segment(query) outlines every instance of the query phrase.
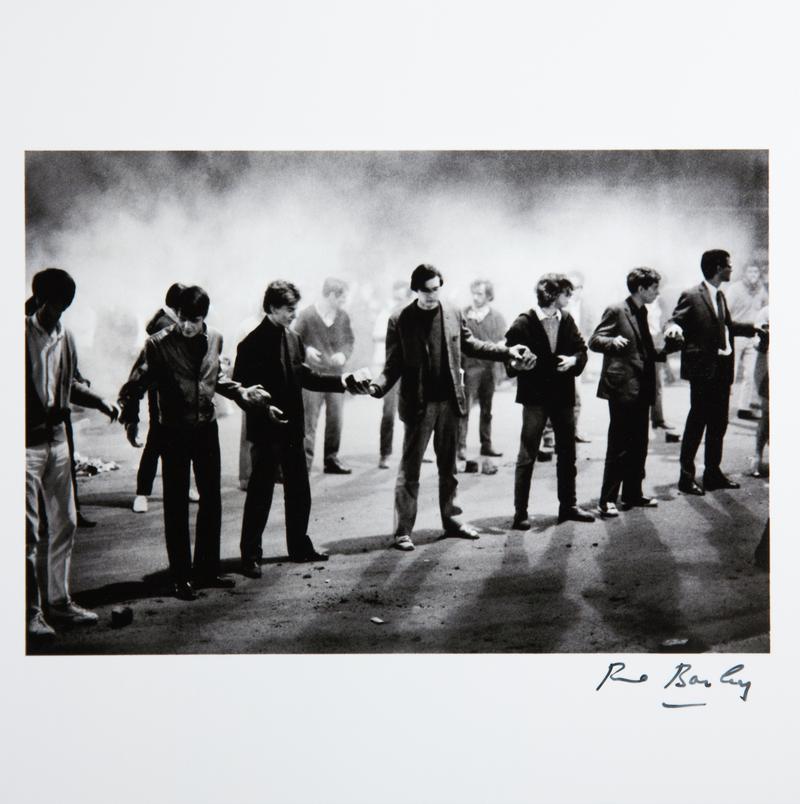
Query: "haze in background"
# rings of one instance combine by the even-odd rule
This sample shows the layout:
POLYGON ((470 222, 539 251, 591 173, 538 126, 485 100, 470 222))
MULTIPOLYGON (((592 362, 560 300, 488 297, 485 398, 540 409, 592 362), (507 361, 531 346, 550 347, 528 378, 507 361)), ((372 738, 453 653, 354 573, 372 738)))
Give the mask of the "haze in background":
POLYGON ((625 297, 625 273, 638 264, 654 267, 665 275, 667 300, 700 278, 699 259, 704 250, 723 247, 732 253, 736 277, 750 261, 767 266, 768 158, 767 151, 430 152, 29 152, 26 157, 27 246, 26 282, 44 266, 62 266, 75 277, 79 293, 64 319, 77 338, 82 370, 104 393, 116 393, 144 341, 144 324, 161 304, 167 287, 174 281, 204 286, 213 300, 209 322, 225 334, 225 352, 233 357, 243 321, 258 313, 266 284, 277 277, 295 281, 303 294, 302 306, 315 300, 325 276, 337 276, 351 282, 350 310, 357 338, 354 367, 370 363, 373 319, 388 298, 393 280, 408 277, 417 263, 432 262, 445 273, 444 295, 461 304, 469 302, 468 283, 480 275, 495 281, 496 305, 508 320, 534 303, 534 283, 543 272, 580 270, 585 276, 585 299, 598 317, 605 305, 625 297))

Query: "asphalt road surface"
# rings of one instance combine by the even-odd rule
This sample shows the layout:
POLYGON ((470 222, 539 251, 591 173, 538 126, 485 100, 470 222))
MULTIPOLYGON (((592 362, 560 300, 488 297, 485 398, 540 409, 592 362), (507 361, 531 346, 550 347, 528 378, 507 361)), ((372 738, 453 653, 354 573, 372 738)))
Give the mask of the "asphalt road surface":
MULTIPOLYGON (((287 561, 280 486, 264 539, 263 579, 247 579, 238 572, 238 545, 244 495, 238 487, 239 410, 221 417, 223 527, 222 568, 237 580, 234 590, 204 590, 195 602, 181 602, 169 596, 159 479, 147 514, 131 512, 139 453, 126 443, 123 429, 91 411, 76 430, 79 453, 118 462, 121 469, 78 481, 85 514, 99 523, 94 529, 79 529, 72 564, 72 591, 77 601, 100 614, 98 625, 60 632, 53 643, 27 646, 30 653, 81 654, 268 653, 549 653, 700 651, 769 652, 769 574, 753 565, 753 555, 768 516, 768 481, 747 476, 747 459, 753 450, 755 423, 732 419, 726 439, 723 467, 743 487, 690 498, 677 492, 679 444, 665 444, 663 431, 652 432, 645 490, 658 498, 659 508, 626 512, 614 520, 556 525, 555 462, 536 465, 531 500, 532 530, 510 531, 514 464, 521 421, 511 385, 495 395, 494 443, 503 453, 497 475, 460 474, 459 499, 465 518, 482 532, 479 541, 441 538, 435 464, 424 464, 414 552, 402 553, 391 547, 393 489, 403 426, 398 422, 391 470, 376 469, 380 404, 369 398, 347 399, 341 457, 354 469, 351 476, 328 476, 321 472, 321 435, 311 479, 313 502, 310 532, 316 547, 331 554, 327 563, 297 565, 287 561), (111 609, 129 605, 133 623, 117 629, 111 626, 111 609)), ((595 506, 600 488, 608 417, 606 403, 595 398, 596 381, 579 384, 583 402, 580 428, 592 441, 578 446, 578 501, 583 506, 595 506)), ((681 431, 688 405, 688 385, 680 383, 665 388, 666 417, 681 431)), ((477 410, 473 412, 469 436, 470 454, 477 455, 477 410)))

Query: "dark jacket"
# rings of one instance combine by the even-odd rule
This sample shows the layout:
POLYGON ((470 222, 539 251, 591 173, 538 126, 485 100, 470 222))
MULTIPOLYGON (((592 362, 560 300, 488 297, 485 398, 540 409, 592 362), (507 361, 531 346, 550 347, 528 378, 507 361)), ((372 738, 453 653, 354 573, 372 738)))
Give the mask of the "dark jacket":
POLYGON ((102 402, 101 398, 89 390, 88 385, 78 371, 77 354, 73 338, 68 329, 64 328, 64 337, 57 388, 57 402, 51 409, 46 408, 45 403, 40 397, 31 375, 31 358, 26 339, 26 446, 36 446, 52 440, 54 428, 67 421, 70 414, 69 403, 97 409, 102 402))
MULTIPOLYGON (((715 380, 720 370, 719 352, 718 318, 716 312, 716 299, 712 300, 704 283, 682 292, 669 323, 675 322, 682 328, 684 340, 682 345, 681 378, 689 380, 715 380)), ((733 338, 738 335, 753 337, 755 333, 753 324, 733 321, 725 304, 725 324, 727 328, 729 342, 733 347, 733 338)), ((729 383, 733 382, 733 353, 725 362, 723 380, 729 383)))
POLYGON ((532 370, 521 372, 508 368, 509 376, 518 376, 516 402, 525 405, 542 405, 575 406, 574 378, 582 373, 587 361, 587 347, 571 315, 562 309, 560 324, 558 328, 555 353, 551 351, 547 334, 534 309, 519 314, 506 334, 506 344, 510 346, 520 344, 527 346, 537 357, 536 364, 532 370), (556 355, 577 356, 576 366, 565 372, 556 372, 558 361, 556 355))
MULTIPOLYGON (((399 379, 401 384, 398 405, 399 417, 406 423, 415 423, 425 412, 425 384, 430 366, 430 359, 427 342, 421 333, 416 313, 417 303, 413 301, 399 312, 391 316, 387 327, 386 348, 386 360, 382 374, 375 382, 379 390, 378 396, 383 396, 399 379)), ((508 348, 476 339, 468 328, 460 311, 449 304, 441 303, 443 333, 448 363, 449 374, 460 416, 466 415, 466 405, 461 366, 462 354, 487 360, 502 361, 508 357, 508 348)))
POLYGON ((281 353, 279 357, 282 375, 277 377, 270 369, 270 364, 275 365, 274 356, 268 361, 267 348, 276 342, 269 334, 270 329, 274 330, 275 326, 267 317, 239 343, 232 377, 246 386, 260 384, 277 399, 281 397, 283 416, 289 420, 287 425, 272 425, 265 410, 248 408, 246 419, 247 440, 256 443, 274 439, 276 434, 290 428, 294 435, 304 435, 304 411, 302 395, 302 388, 326 392, 343 392, 341 377, 317 374, 305 362, 305 349, 302 338, 295 332, 282 326, 281 353))
POLYGON ((160 308, 146 325, 145 329, 148 335, 152 335, 174 324, 175 320, 162 308, 160 308))
POLYGON ((154 387, 157 392, 159 423, 168 427, 190 428, 213 421, 215 417, 214 394, 218 393, 235 401, 242 407, 242 386, 232 380, 222 371, 219 360, 222 347, 222 337, 220 333, 206 326, 205 331, 195 337, 202 340, 205 349, 199 368, 195 369, 187 340, 175 324, 149 337, 141 354, 134 365, 128 380, 120 390, 119 400, 122 411, 120 420, 123 424, 139 422, 139 401, 147 389, 154 387))
POLYGON ((647 361, 643 338, 635 312, 634 301, 629 297, 624 302, 607 307, 600 322, 589 340, 588 346, 592 351, 602 353, 604 357, 597 394, 599 398, 624 402, 641 401, 651 405, 655 400, 655 360, 665 360, 664 354, 654 352, 647 361), (625 347, 619 348, 613 345, 613 339, 621 335, 629 341, 625 347))
MULTIPOLYGON (((507 327, 502 315, 492 307, 481 322, 467 316, 471 307, 467 307, 462 310, 465 323, 476 339, 496 344, 504 338, 507 327)), ((464 355, 462 364, 465 371, 490 368, 493 370, 496 366, 489 366, 486 360, 464 355)), ((496 367, 502 371, 502 367, 496 367)))

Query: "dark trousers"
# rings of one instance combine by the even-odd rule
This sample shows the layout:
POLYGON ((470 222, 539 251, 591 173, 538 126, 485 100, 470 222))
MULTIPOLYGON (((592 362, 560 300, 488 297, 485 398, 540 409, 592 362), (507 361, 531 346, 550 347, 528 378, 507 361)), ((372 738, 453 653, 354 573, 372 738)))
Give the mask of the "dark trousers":
POLYGON ((480 366, 467 369, 465 373, 464 383, 466 398, 467 416, 459 419, 459 437, 458 450, 460 454, 465 454, 470 412, 473 405, 478 401, 479 407, 479 435, 482 455, 492 451, 491 427, 492 417, 492 402, 495 389, 495 381, 494 364, 490 363, 486 366, 480 366))
POLYGON ((313 462, 317 426, 323 402, 326 410, 324 445, 324 462, 338 457, 341 437, 344 394, 337 392, 319 392, 302 389, 305 418, 305 451, 309 470, 313 462))
POLYGON ((527 515, 533 470, 546 422, 549 417, 555 436, 555 448, 557 459, 557 483, 560 508, 570 508, 576 504, 576 458, 574 410, 572 406, 567 407, 552 405, 523 405, 521 437, 515 472, 514 504, 516 514, 527 515))
POLYGON ((161 426, 162 442, 162 460, 163 500, 166 542, 171 575, 176 583, 190 580, 192 570, 191 539, 189 527, 189 500, 190 468, 193 464, 199 499, 197 514, 193 571, 198 578, 214 576, 219 573, 221 520, 220 457, 217 422, 211 422, 189 429, 161 426))
POLYGON ((395 383, 383 397, 383 405, 380 426, 380 455, 382 458, 390 456, 393 450, 394 427, 398 405, 399 383, 395 383))
POLYGON ((692 477, 695 475, 695 458, 705 430, 705 475, 713 475, 719 472, 722 458, 724 436, 727 429, 730 392, 731 385, 726 374, 711 380, 691 380, 690 385, 690 408, 686 421, 680 452, 680 464, 682 472, 692 477))
POLYGON ((161 453, 161 427, 158 416, 158 409, 155 392, 151 390, 148 394, 149 422, 146 440, 140 460, 139 468, 137 474, 137 480, 136 495, 151 496, 154 481, 158 467, 158 463, 161 453))
POLYGON ((282 470, 284 493, 287 549, 290 557, 298 558, 308 554, 314 549, 307 532, 311 503, 309 480, 302 435, 276 436, 274 440, 251 444, 251 459, 252 467, 245 501, 240 546, 242 560, 257 561, 262 558, 262 536, 268 520, 273 498, 277 466, 282 470))
POLYGON ((609 400, 610 419, 604 471, 600 499, 601 503, 616 502, 621 486, 623 502, 636 503, 642 496, 642 482, 645 476, 645 464, 647 455, 649 434, 648 420, 649 406, 647 402, 635 401, 630 402, 609 400))

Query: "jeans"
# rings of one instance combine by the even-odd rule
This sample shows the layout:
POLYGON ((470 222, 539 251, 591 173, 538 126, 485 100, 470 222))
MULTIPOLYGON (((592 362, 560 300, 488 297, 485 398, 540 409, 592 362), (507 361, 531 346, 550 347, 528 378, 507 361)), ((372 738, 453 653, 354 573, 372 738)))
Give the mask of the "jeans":
POLYGON ((219 573, 221 520, 220 455, 217 422, 213 421, 193 428, 162 427, 163 444, 162 459, 163 500, 166 543, 171 574, 175 583, 189 581, 192 571, 200 578, 214 577, 219 573), (199 495, 196 526, 194 561, 192 565, 191 542, 189 523, 189 498, 190 468, 192 464, 199 495))
POLYGON ((455 518, 454 509, 458 482, 456 472, 456 457, 459 413, 454 399, 440 402, 427 402, 422 418, 412 423, 406 423, 402 456, 395 489, 394 536, 411 535, 417 514, 420 469, 425 452, 432 433, 439 478, 439 504, 442 523, 445 530, 457 528, 460 524, 455 518))
POLYGON ((486 366, 480 366, 467 369, 464 376, 467 416, 459 419, 459 437, 458 450, 459 454, 465 454, 470 412, 473 405, 478 401, 480 414, 479 423, 479 436, 482 454, 487 454, 493 451, 491 435, 492 409, 492 401, 495 389, 495 381, 494 364, 490 363, 486 366))
POLYGON ((43 596, 49 604, 61 605, 69 602, 69 568, 77 522, 69 449, 65 436, 63 440, 52 441, 33 447, 26 447, 26 572, 28 617, 40 610, 43 596), (46 557, 41 555, 40 529, 40 498, 44 504, 49 531, 46 557))
POLYGON ((516 515, 527 516, 533 470, 546 422, 549 417, 555 436, 555 448, 557 460, 557 483, 560 508, 564 509, 573 507, 576 503, 576 459, 574 410, 572 406, 568 407, 549 405, 523 405, 520 445, 515 472, 514 503, 516 515))
POLYGON ((326 409, 324 449, 324 462, 337 458, 340 445, 342 424, 342 416, 344 400, 344 394, 336 392, 319 392, 303 389, 302 393, 305 413, 305 453, 309 470, 313 463, 317 424, 323 403, 326 409))

